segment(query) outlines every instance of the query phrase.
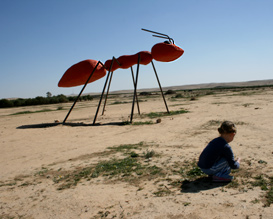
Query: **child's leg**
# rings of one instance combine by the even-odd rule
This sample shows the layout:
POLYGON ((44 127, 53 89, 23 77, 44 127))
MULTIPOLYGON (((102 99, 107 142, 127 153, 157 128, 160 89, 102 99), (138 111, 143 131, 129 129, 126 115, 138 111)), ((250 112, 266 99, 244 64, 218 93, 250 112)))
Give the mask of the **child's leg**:
POLYGON ((214 164, 210 169, 214 174, 212 175, 216 175, 215 176, 229 179, 233 179, 233 177, 229 175, 231 171, 231 169, 228 163, 225 158, 221 158, 219 161, 214 164))

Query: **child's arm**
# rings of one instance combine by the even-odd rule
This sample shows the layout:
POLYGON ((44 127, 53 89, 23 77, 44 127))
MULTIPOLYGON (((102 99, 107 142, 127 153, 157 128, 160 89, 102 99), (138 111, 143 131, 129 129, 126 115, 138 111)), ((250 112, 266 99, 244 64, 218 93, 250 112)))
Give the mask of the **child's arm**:
POLYGON ((233 151, 232 150, 230 146, 231 145, 226 144, 224 148, 224 152, 223 156, 225 157, 231 168, 232 169, 238 169, 240 166, 240 158, 239 160, 235 160, 234 157, 233 151))

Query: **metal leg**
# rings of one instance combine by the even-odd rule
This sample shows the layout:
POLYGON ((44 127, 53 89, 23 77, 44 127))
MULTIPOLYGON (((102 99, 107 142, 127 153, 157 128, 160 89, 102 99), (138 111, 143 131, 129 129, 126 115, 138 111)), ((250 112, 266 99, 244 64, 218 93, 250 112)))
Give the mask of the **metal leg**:
POLYGON ((165 99, 162 89, 158 76, 154 65, 153 61, 151 61, 155 74, 158 82, 161 93, 166 107, 168 113, 170 113, 165 99))
POLYGON ((93 122, 93 125, 95 125, 96 120, 98 112, 99 112, 99 110, 101 103, 105 90, 109 77, 110 73, 111 72, 114 61, 116 61, 118 64, 119 66, 120 64, 115 57, 113 57, 111 63, 108 73, 105 83, 104 87, 103 88, 103 89, 100 99, 97 109, 93 122))
MULTIPOLYGON (((139 106, 138 97, 136 93, 136 99, 138 111, 138 112, 140 116, 140 110, 139 106)), ((136 86, 135 83, 134 75, 132 66, 131 69, 132 76, 134 87, 136 86)))
POLYGON ((103 63, 100 62, 99 60, 98 62, 88 78, 85 84, 77 97, 70 109, 63 122, 64 125, 71 112, 76 104, 76 103, 84 90, 92 76, 97 68, 98 65, 103 63))
MULTIPOLYGON (((108 81, 110 73, 110 71, 108 71, 108 74, 106 79, 105 84, 103 88, 103 91, 102 91, 99 103, 97 109, 93 122, 93 125, 95 125, 96 120, 98 112, 99 112, 99 110, 103 96, 105 91, 106 85, 108 81)), ((113 59, 111 65, 110 69, 111 71, 113 61, 113 59)))
POLYGON ((111 72, 110 78, 107 91, 105 99, 104 106, 102 111, 102 115, 104 115, 105 108, 108 96, 111 83, 113 74, 113 72, 111 72))
POLYGON ((138 76, 139 72, 140 59, 140 55, 139 53, 138 58, 137 71, 136 76, 136 80, 135 82, 134 93, 132 107, 130 122, 131 123, 132 123, 134 110, 134 106, 136 97, 137 89, 138 76))

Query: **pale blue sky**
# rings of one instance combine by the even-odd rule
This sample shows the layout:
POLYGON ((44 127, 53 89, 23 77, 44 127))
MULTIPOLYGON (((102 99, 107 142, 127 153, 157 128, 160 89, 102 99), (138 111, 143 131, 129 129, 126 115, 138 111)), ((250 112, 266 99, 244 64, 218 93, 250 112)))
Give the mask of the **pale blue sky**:
MULTIPOLYGON (((145 50, 151 51, 152 46, 163 40, 153 37, 150 33, 140 30, 144 28, 167 34, 174 39, 176 44, 185 50, 184 55, 174 62, 166 63, 154 61, 161 83, 163 87, 178 85, 218 82, 232 82, 269 79, 273 79, 273 0, 177 0, 173 1, 153 0, 96 0, 0 0, 0 98, 7 98, 16 97, 27 98, 39 96, 45 96, 48 91, 54 95, 63 94, 67 95, 80 93, 81 86, 70 88, 59 88, 57 84, 64 73, 71 65, 86 59, 94 59, 104 62, 113 56, 130 55, 145 50)), ((120 90, 133 88, 130 70, 119 70, 115 71, 110 90, 120 90)), ((157 82, 150 64, 146 66, 140 66, 139 88, 152 88, 157 87, 157 82)), ((84 93, 95 92, 101 92, 105 79, 103 78, 88 85, 84 93)))

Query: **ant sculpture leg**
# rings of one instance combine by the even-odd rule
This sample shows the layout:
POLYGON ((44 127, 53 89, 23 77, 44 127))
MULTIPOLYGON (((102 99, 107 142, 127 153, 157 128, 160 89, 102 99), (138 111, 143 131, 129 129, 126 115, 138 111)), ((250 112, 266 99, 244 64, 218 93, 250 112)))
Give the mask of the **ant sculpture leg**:
POLYGON ((132 107, 130 122, 131 123, 132 123, 134 111, 134 107, 135 101, 137 94, 137 88, 138 78, 139 72, 140 58, 140 54, 138 54, 138 60, 137 67, 136 78, 135 82, 134 93, 132 107))
MULTIPOLYGON (((106 95, 104 105, 102 112, 102 115, 104 115, 105 107, 106 107, 107 99, 108 96, 111 83, 113 74, 113 70, 111 73, 110 80, 108 86, 106 95)), ((131 68, 130 66, 132 75, 133 83, 133 84, 135 88, 135 83, 133 70, 132 67, 131 68)), ((136 95, 136 100, 138 109, 138 113, 140 114, 140 110, 137 96, 136 95)))
MULTIPOLYGON (((134 109, 135 98, 137 101, 137 85, 139 72, 140 58, 141 58, 139 53, 138 56, 138 62, 137 66, 136 81, 134 82, 135 86, 133 100, 131 115, 130 123, 132 123, 133 119, 134 109)), ((160 89, 163 100, 168 114, 170 113, 168 108, 167 103, 164 96, 160 81, 159 82, 159 78, 155 67, 153 61, 151 61, 153 69, 155 73, 156 78, 160 89)))
MULTIPOLYGON (((135 89, 136 83, 134 79, 134 77, 133 68, 131 67, 132 78, 134 86, 135 89)), ((136 99, 138 111, 139 116, 140 114, 140 110, 139 106, 138 97, 136 93, 136 99)))
POLYGON ((113 74, 113 70, 111 73, 109 82, 106 95, 104 105, 102 112, 102 115, 104 115, 105 108, 108 96, 111 83, 113 74))
POLYGON ((168 113, 170 113, 165 99, 162 89, 159 79, 159 78, 156 71, 153 61, 151 61, 155 74, 157 79, 160 90, 165 104, 166 108, 168 113))
POLYGON ((76 103, 80 97, 81 95, 88 83, 91 78, 96 70, 99 64, 102 64, 103 65, 99 60, 96 65, 88 78, 82 89, 77 97, 74 102, 65 118, 63 122, 64 125, 71 112, 76 104, 76 103))
POLYGON ((96 120, 98 112, 99 112, 99 110, 101 103, 105 90, 111 71, 112 73, 112 68, 114 61, 118 61, 113 57, 111 63, 107 76, 104 87, 103 88, 99 103, 97 109, 93 122, 93 125, 95 125, 96 120))
MULTIPOLYGON (((113 71, 112 71, 110 76, 110 80, 109 81, 106 95, 103 109, 102 114, 103 116, 104 114, 104 113, 107 101, 108 96, 111 83, 113 74, 113 71)), ((133 84, 134 88, 135 86, 135 82, 133 70, 132 66, 130 67, 131 69, 133 84)), ((140 115, 140 111, 138 99, 137 94, 136 96, 136 101, 138 110, 138 114, 140 115)))

